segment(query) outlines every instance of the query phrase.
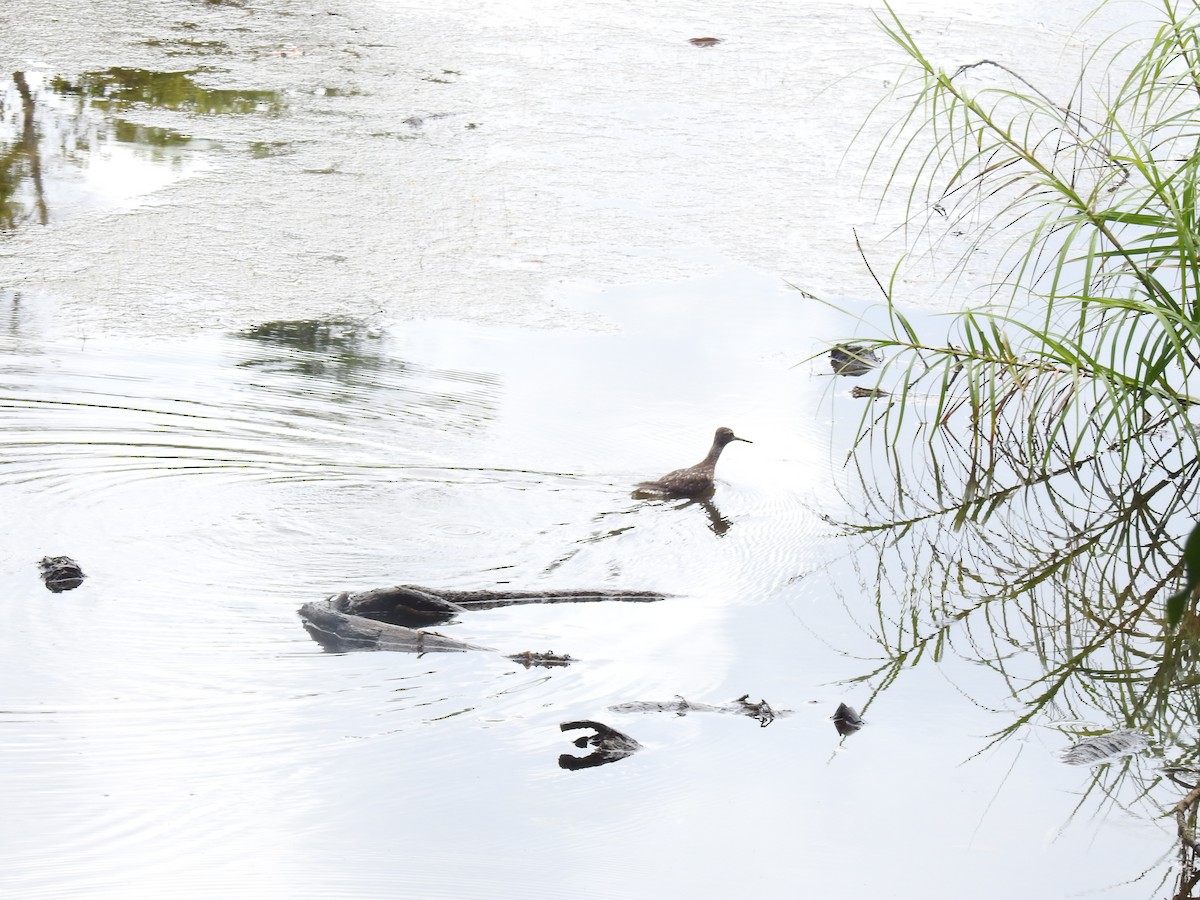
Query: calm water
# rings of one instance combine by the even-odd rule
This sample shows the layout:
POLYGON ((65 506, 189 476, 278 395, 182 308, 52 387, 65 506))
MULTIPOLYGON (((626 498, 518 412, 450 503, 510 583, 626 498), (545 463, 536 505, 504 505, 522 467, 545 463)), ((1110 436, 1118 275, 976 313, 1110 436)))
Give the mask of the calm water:
MULTIPOLYGON (((1080 803, 1092 775, 1057 759, 1067 740, 1045 720, 979 755, 1010 714, 1003 682, 966 659, 915 669, 871 705, 864 730, 842 741, 829 718, 840 701, 863 706, 870 689, 845 681, 875 669, 869 589, 879 552, 840 536, 823 515, 843 509, 840 459, 860 408, 820 362, 795 364, 853 325, 787 288, 784 278, 841 300, 872 292, 849 228, 874 229, 879 254, 896 240, 854 171, 865 150, 841 156, 892 70, 861 67, 890 53, 855 5, 629 8, 606 4, 441 7, 164 2, 148 12, 115 2, 44 5, 11 0, 0 11, 0 46, 25 80, 4 86, 0 148, 24 147, 26 162, 8 169, 0 234, 0 797, 0 890, 14 897, 853 897, 1063 897, 1120 884, 1115 896, 1152 896, 1174 836, 1157 805, 1080 803), (400 582, 451 588, 644 588, 673 595, 659 604, 529 607, 476 613, 440 630, 501 652, 452 655, 323 652, 302 630, 295 609, 334 592, 400 582), (719 424, 755 441, 726 450, 713 507, 631 499, 633 483, 700 459, 719 424), (645 749, 607 766, 566 772, 557 759, 574 749, 560 722, 595 718, 634 736, 645 749), (792 712, 764 728, 742 716, 611 711, 634 700, 724 703, 746 694, 792 712), (79 590, 54 596, 38 580, 38 558, 70 554, 89 576, 79 590), (527 650, 570 653, 570 668, 529 671, 503 656, 527 650), (700 50, 686 40, 711 33, 727 43, 700 50), (29 100, 40 130, 25 132, 29 100)), ((1049 78, 1068 18, 1025 26, 1022 10, 913 10, 924 35, 951 54, 1003 46, 1049 78)))

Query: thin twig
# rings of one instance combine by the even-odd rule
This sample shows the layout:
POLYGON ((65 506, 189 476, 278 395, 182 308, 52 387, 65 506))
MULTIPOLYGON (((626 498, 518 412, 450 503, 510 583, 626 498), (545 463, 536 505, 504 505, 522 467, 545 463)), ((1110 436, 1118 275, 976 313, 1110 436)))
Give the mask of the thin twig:
POLYGON ((890 302, 891 298, 881 282, 874 272, 872 267, 867 258, 856 229, 852 229, 856 245, 867 269, 867 270, 879 288, 885 299, 890 302))
POLYGON ((1110 165, 1118 169, 1122 174, 1121 182, 1109 189, 1114 189, 1129 180, 1129 167, 1115 157, 1108 145, 1090 128, 1085 123, 1081 115, 1056 103, 1027 79, 1007 66, 989 59, 983 59, 976 62, 962 65, 950 76, 950 81, 973 68, 988 65, 998 68, 1023 84, 1037 95, 1052 108, 1061 113, 1066 121, 1074 120, 1076 131, 1075 136, 1080 145, 1084 143, 1079 132, 1083 132, 1100 147, 1103 156, 1110 165))

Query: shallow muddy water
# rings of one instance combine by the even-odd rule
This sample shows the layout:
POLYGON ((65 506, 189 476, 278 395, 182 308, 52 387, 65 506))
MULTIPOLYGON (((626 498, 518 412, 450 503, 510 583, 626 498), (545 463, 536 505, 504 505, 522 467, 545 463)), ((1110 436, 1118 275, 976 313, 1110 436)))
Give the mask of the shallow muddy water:
MULTIPOLYGON (((870 561, 826 519, 844 509, 842 455, 860 407, 809 353, 854 325, 787 287, 787 279, 835 300, 870 296, 851 227, 884 254, 897 238, 855 171, 870 149, 845 150, 890 74, 895 58, 856 5, 627 6, 553 3, 512 6, 199 2, 39 4, 10 0, 0 12, 0 46, 25 77, 0 93, 0 147, 14 153, 0 228, 0 790, 0 890, 15 897, 844 897, 1071 896, 1159 871, 1172 846, 1172 827, 1139 807, 1076 810, 1090 774, 1057 759, 1067 740, 1045 721, 978 755, 1005 720, 1005 686, 968 659, 918 669, 872 704, 862 731, 841 739, 830 718, 841 701, 862 707, 879 648, 868 634, 870 561), (459 654, 325 653, 301 628, 297 607, 335 593, 403 582, 449 589, 647 588, 671 595, 658 603, 533 606, 474 612, 438 631, 497 650, 459 654), (753 441, 726 449, 711 505, 632 498, 634 483, 700 459, 720 424, 753 441), (606 765, 570 772, 558 757, 587 755, 559 725, 593 719, 629 733, 643 749, 606 765), (766 724, 738 715, 612 710, 638 700, 723 705, 744 695, 790 713, 766 724), (77 590, 51 595, 38 579, 37 560, 66 553, 87 576, 77 590), (567 668, 527 669, 505 655, 552 650, 575 658, 567 668)), ((1009 9, 912 9, 923 35, 950 54, 1017 53, 1043 77, 1061 69, 1064 24, 1009 9)), ((1151 897, 1156 874, 1127 893, 1151 897)))

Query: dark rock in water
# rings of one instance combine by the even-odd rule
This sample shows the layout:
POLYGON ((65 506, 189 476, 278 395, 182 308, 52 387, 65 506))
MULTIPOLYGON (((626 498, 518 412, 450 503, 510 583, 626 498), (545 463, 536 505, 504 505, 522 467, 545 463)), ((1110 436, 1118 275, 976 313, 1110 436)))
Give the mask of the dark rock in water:
POLYGON ((47 589, 55 593, 59 593, 79 587, 82 583, 85 577, 80 565, 70 558, 65 556, 45 557, 39 561, 38 566, 41 577, 47 589))
POLYGON ((619 760, 631 755, 641 749, 641 745, 633 738, 604 724, 591 720, 581 720, 561 723, 560 728, 563 732, 587 728, 594 730, 596 734, 581 736, 574 741, 575 746, 581 748, 594 747, 593 752, 584 758, 567 754, 560 755, 558 762, 561 768, 569 770, 577 770, 601 765, 619 760))
POLYGON ((836 729, 839 735, 844 737, 854 733, 861 729, 865 723, 860 717, 855 709, 844 703, 840 703, 832 717, 836 729))
POLYGON ((877 366, 881 361, 878 355, 871 349, 861 345, 847 344, 840 344, 833 347, 830 353, 830 361, 833 374, 851 377, 856 377, 867 373, 877 366))
POLYGON ((1098 765, 1134 755, 1149 747, 1151 742, 1147 736, 1135 730, 1119 730, 1083 738, 1065 751, 1062 756, 1062 762, 1072 765, 1098 765))

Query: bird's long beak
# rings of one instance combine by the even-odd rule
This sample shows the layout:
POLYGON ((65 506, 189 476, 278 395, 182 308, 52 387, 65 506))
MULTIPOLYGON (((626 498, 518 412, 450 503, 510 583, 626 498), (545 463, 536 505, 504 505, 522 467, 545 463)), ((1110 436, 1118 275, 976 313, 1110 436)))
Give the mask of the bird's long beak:
POLYGON ((731 440, 741 441, 749 443, 753 443, 753 441, 739 437, 735 435, 731 440))

